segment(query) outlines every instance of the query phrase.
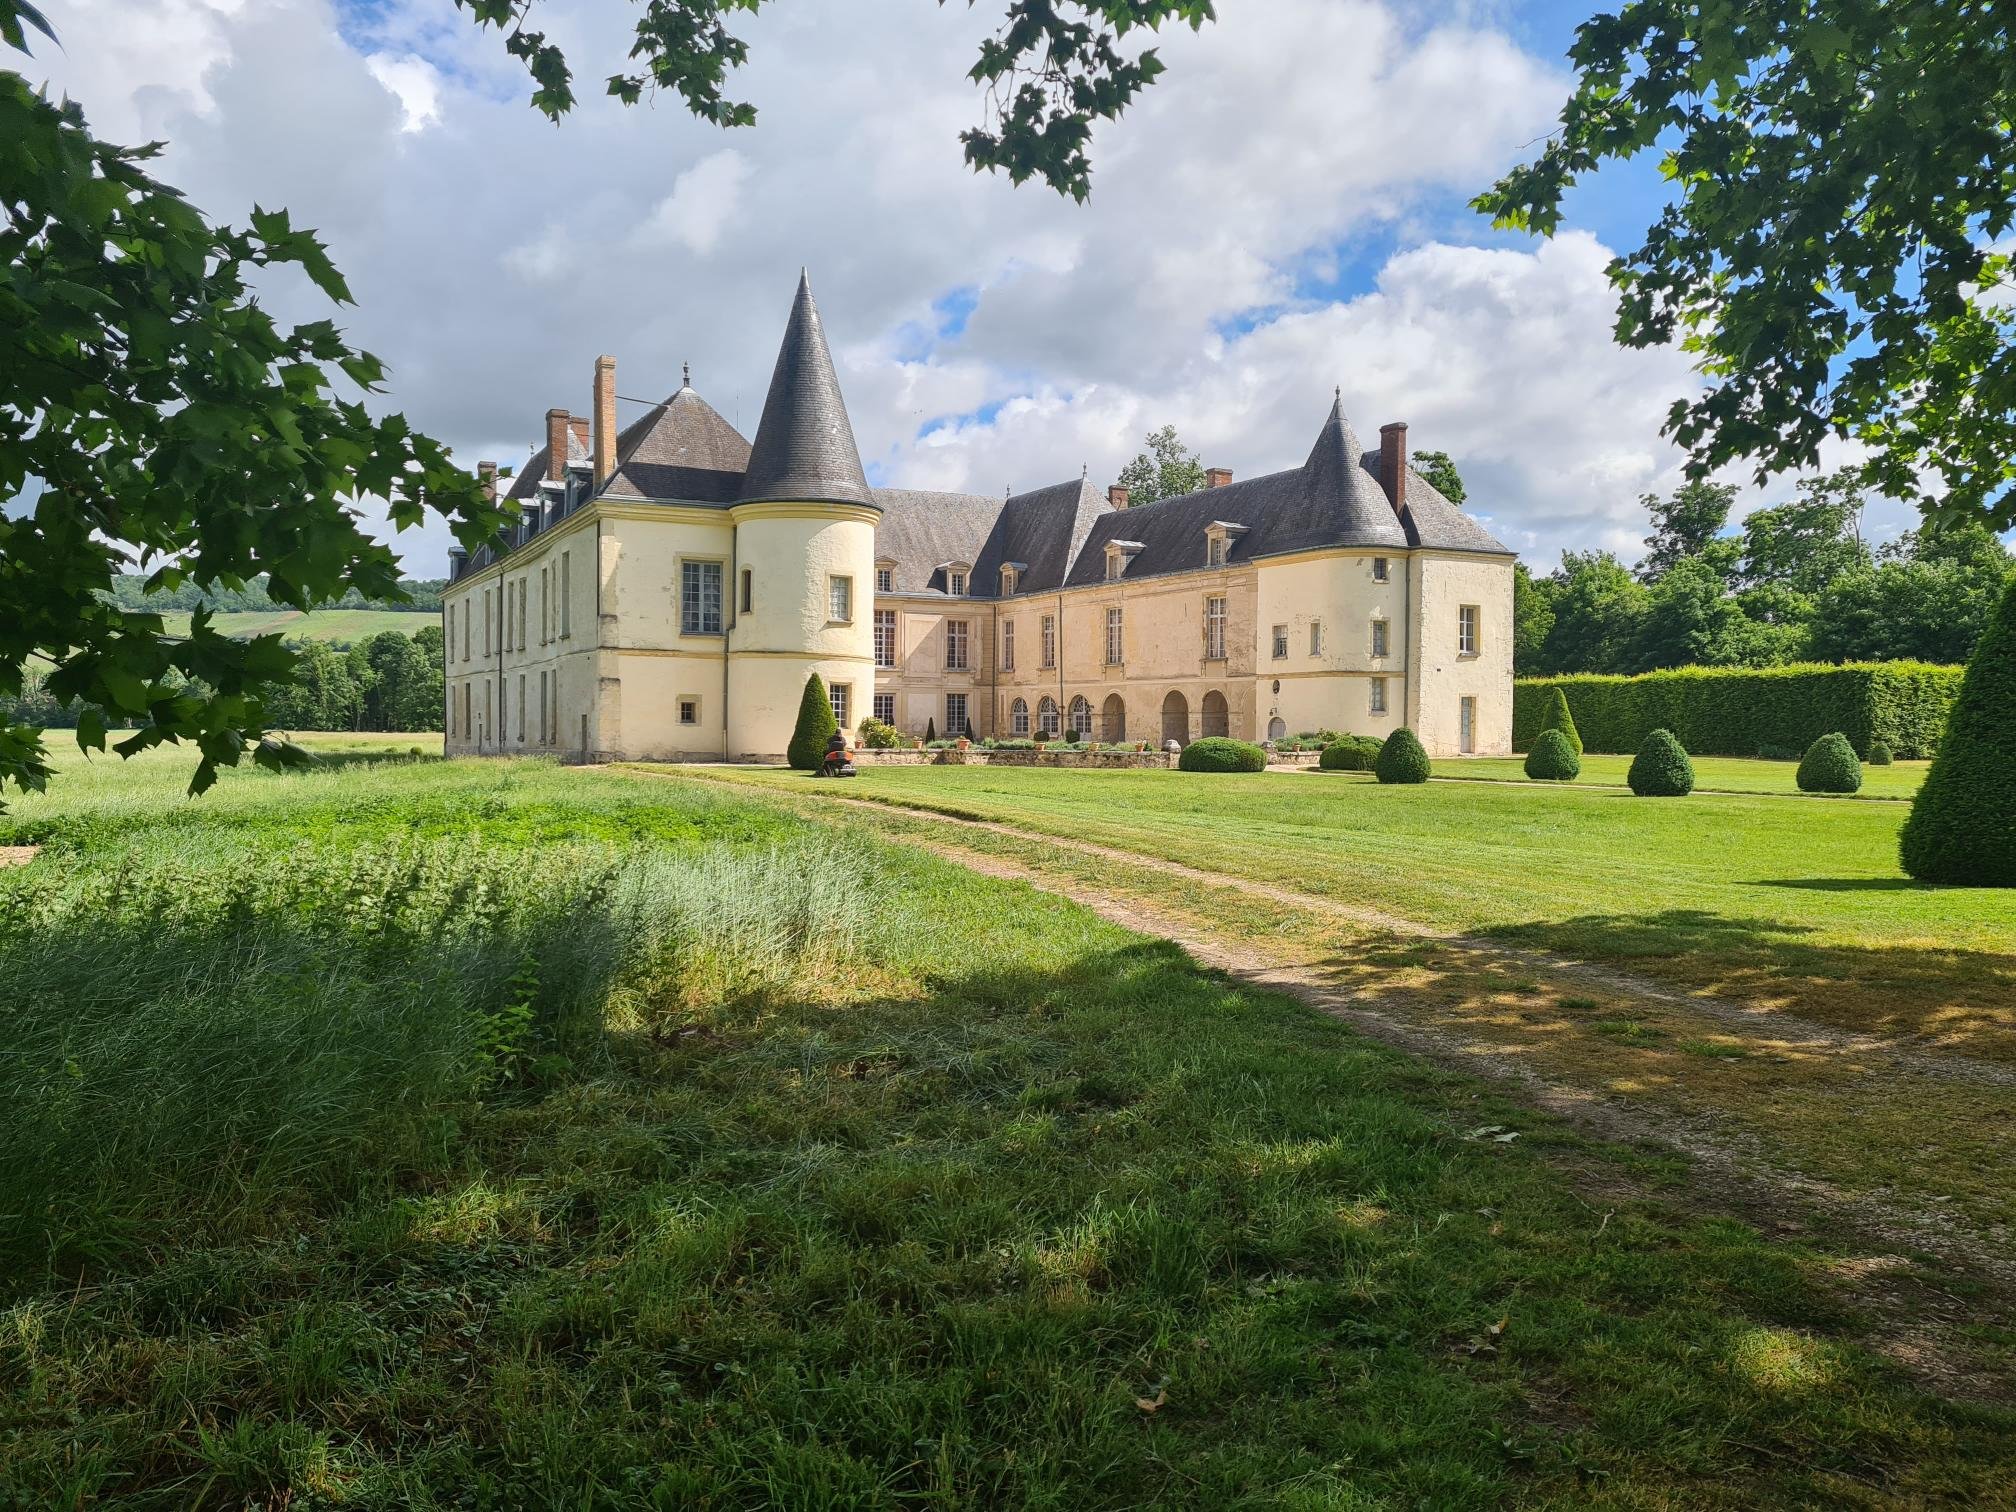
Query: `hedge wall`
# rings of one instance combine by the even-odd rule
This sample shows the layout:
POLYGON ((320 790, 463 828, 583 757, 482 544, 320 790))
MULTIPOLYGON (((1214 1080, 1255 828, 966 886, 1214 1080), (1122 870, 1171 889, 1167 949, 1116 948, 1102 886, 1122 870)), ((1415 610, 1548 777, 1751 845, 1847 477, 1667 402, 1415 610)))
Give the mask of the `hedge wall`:
POLYGON ((1960 667, 1911 662, 1806 664, 1769 668, 1686 668, 1631 676, 1579 675, 1516 682, 1513 738, 1515 749, 1525 752, 1544 724, 1549 689, 1561 687, 1587 752, 1634 753, 1645 734, 1662 727, 1672 730, 1689 752, 1698 755, 1755 756, 1765 747, 1800 754, 1822 735, 1839 730, 1862 757, 1873 740, 1884 740, 1899 758, 1926 758, 1935 751, 1964 672, 1960 667))

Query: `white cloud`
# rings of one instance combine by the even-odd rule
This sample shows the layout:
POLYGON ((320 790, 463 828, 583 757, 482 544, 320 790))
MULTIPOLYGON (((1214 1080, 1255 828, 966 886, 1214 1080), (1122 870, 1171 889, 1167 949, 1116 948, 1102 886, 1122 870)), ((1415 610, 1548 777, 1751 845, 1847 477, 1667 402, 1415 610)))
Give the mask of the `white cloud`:
POLYGON ((367 57, 366 64, 372 76, 400 102, 403 114, 401 130, 408 133, 418 132, 439 121, 441 114, 441 77, 432 64, 412 53, 397 55, 378 53, 367 57))
POLYGON ((699 255, 711 252, 734 219, 741 203, 743 187, 753 171, 746 156, 729 147, 708 156, 676 177, 671 194, 660 201, 637 233, 637 242, 645 246, 679 245, 699 255))

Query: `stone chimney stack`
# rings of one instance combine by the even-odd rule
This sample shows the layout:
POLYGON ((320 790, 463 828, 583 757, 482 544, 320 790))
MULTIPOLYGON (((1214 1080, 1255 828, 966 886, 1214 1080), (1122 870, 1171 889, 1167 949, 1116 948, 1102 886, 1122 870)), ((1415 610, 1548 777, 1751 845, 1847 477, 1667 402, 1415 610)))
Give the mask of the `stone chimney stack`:
POLYGON ((1217 488, 1229 485, 1234 478, 1231 469, 1213 467, 1206 470, 1206 480, 1205 485, 1207 489, 1217 488))
POLYGON ((1406 494, 1408 425, 1404 422, 1389 422, 1380 428, 1380 477, 1396 516, 1403 513, 1407 503, 1406 494))
POLYGON ((558 482, 563 480, 570 432, 569 413, 566 409, 554 408, 548 410, 546 420, 546 443, 548 458, 545 477, 547 481, 558 482))
POLYGON ((613 473, 616 465, 615 357, 606 354, 596 357, 593 374, 593 439, 592 446, 594 485, 599 489, 613 473))
POLYGON ((1109 504, 1114 510, 1126 510, 1129 506, 1129 489, 1127 485, 1116 484, 1110 485, 1107 492, 1109 504))
POLYGON ((485 500, 491 502, 495 501, 496 489, 497 464, 493 461, 479 461, 476 470, 485 500))

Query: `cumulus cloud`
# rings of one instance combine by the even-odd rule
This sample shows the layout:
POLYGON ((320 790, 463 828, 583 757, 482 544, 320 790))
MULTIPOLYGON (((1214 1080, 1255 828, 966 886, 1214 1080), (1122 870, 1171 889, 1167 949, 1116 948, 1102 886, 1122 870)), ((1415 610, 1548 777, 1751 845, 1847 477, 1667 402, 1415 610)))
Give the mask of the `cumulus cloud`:
MULTIPOLYGON (((622 394, 662 397, 691 360, 696 387, 746 431, 753 429, 799 266, 811 268, 864 456, 881 481, 994 492, 1077 475, 1109 480, 1153 426, 1172 421, 1213 461, 1246 473, 1299 463, 1337 385, 1362 429, 1406 417, 1419 444, 1453 452, 1496 531, 1544 564, 1564 545, 1637 546, 1636 493, 1671 485, 1679 459, 1656 435, 1666 405, 1695 382, 1677 355, 1616 350, 1601 246, 1582 236, 1536 246, 1497 239, 1463 203, 1548 127, 1567 80, 1461 1, 1420 8, 1383 0, 1274 0, 1156 40, 1169 71, 1122 120, 1097 133, 1093 200, 1085 207, 964 168, 956 137, 982 106, 965 74, 999 10, 871 0, 849 7, 774 7, 737 21, 753 59, 731 88, 760 109, 755 129, 728 133, 691 120, 670 99, 625 110, 593 87, 626 49, 627 8, 548 0, 540 22, 574 58, 582 104, 557 127, 528 107, 523 74, 447 0, 259 0, 75 0, 58 16, 68 52, 36 58, 109 135, 171 140, 165 174, 219 219, 242 221, 251 203, 284 204, 326 238, 360 302, 342 321, 392 368, 390 403, 473 459, 523 460, 550 404, 585 410, 594 354, 616 352, 622 394)), ((435 527, 397 538, 413 571, 439 573, 448 533, 435 527)), ((261 294, 284 313, 321 317, 328 309, 283 280, 261 294)))

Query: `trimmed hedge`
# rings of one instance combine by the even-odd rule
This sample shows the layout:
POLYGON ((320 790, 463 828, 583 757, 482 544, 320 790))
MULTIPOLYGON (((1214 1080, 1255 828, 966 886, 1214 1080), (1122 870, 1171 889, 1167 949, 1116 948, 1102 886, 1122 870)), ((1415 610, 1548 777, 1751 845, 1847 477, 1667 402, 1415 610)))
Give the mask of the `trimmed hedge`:
POLYGON ((1681 742, 1669 731, 1662 728, 1650 731, 1628 769, 1627 781, 1633 792, 1640 796, 1686 796, 1694 788, 1695 774, 1689 757, 1681 742))
POLYGON ((1584 749, 1583 741, 1575 723, 1565 692, 1559 685, 1549 687, 1545 702, 1546 710, 1542 720, 1541 732, 1557 731, 1562 734, 1578 760, 1584 749))
POLYGON ((1425 783, 1431 775, 1430 761, 1417 736, 1409 728, 1401 727, 1387 737, 1373 767, 1378 780, 1381 784, 1411 783, 1425 783))
POLYGON ((1750 757, 1767 747, 1801 753, 1823 734, 1839 731, 1859 754, 1881 739, 1898 757, 1923 757, 1935 752, 1961 682, 1964 669, 1914 662, 1833 665, 1806 664, 1772 668, 1686 668, 1628 676, 1588 675, 1518 681, 1515 685, 1513 747, 1527 751, 1544 725, 1552 693, 1560 689, 1571 703, 1584 751, 1633 753, 1652 729, 1666 728, 1696 754, 1750 757))
POLYGON ((1867 763, 1871 765, 1885 766, 1893 764, 1894 754, 1887 743, 1879 739, 1871 742, 1866 758, 1867 763))
POLYGON ((1194 772, 1261 772, 1267 764, 1267 753, 1260 745, 1223 737, 1205 737, 1191 743, 1182 750, 1178 764, 1180 770, 1194 772))
POLYGON ((1559 728, 1549 728, 1541 732, 1523 766, 1528 778, 1543 781, 1573 781, 1580 776, 1580 760, 1565 731, 1559 728))
POLYGON ((2016 887, 2016 701, 2016 576, 2012 576, 1993 619, 1978 643, 1939 752, 1916 797, 1899 839, 1903 869, 1919 880, 1982 886, 2016 887))
POLYGON ((1851 794, 1858 791, 1862 783, 1861 764, 1843 734, 1833 732, 1818 738, 1806 752, 1796 773, 1796 783, 1802 791, 1816 793, 1851 794))
POLYGON ((1383 745, 1378 737, 1346 735, 1323 747, 1319 760, 1320 768, 1332 770, 1367 771, 1373 770, 1383 745))
POLYGON ((820 770, 828 742, 838 728, 826 688, 820 675, 815 672, 808 677, 802 696, 796 725, 787 747, 787 762, 794 769, 810 772, 820 770))

